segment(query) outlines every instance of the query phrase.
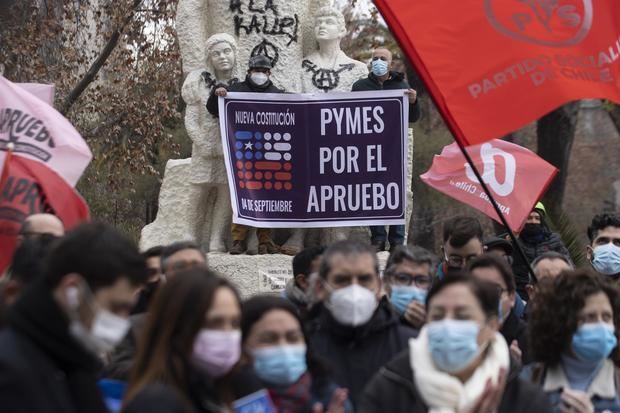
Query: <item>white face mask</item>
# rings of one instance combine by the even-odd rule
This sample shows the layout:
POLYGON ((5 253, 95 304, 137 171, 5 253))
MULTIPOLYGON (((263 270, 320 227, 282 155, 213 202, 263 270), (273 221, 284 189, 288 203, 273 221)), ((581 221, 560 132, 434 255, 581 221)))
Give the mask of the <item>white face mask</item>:
POLYGON ((378 305, 376 294, 372 291, 356 284, 353 284, 347 287, 339 289, 333 291, 326 305, 336 320, 342 324, 350 326, 359 326, 367 323, 372 317, 378 305))
MULTIPOLYGON (((130 322, 126 319, 116 315, 107 310, 101 308, 96 310, 95 316, 90 330, 86 329, 77 316, 73 316, 70 325, 70 332, 76 340, 89 350, 97 355, 101 355, 110 351, 122 340, 127 333, 130 327, 130 322)), ((72 312, 77 313, 80 303, 79 292, 77 287, 70 287, 67 291, 67 302, 72 312)))
POLYGON ((266 73, 258 72, 252 72, 250 76, 250 78, 254 84, 261 86, 264 85, 269 79, 268 75, 266 73))

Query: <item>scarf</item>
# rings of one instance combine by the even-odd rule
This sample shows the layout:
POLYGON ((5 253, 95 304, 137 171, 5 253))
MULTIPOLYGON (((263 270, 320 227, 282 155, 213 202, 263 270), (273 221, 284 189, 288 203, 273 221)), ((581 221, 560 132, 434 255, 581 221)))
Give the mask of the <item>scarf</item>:
POLYGON ((436 368, 432 359, 429 348, 427 328, 423 327, 417 339, 410 339, 410 360, 414 373, 416 386, 424 401, 429 407, 429 413, 454 413, 462 409, 471 408, 483 392, 489 377, 495 385, 497 382, 499 374, 501 368, 508 369, 510 363, 508 346, 500 333, 496 333, 495 337, 488 346, 485 356, 481 364, 467 382, 463 383, 457 378, 436 368))
POLYGON ((267 389, 278 413, 295 413, 308 410, 308 406, 311 400, 311 389, 312 381, 309 373, 307 371, 297 382, 287 387, 275 387, 267 389))
POLYGON ((49 288, 44 285, 43 281, 37 281, 23 293, 13 307, 9 316, 9 324, 15 331, 24 336, 36 347, 57 367, 65 373, 65 378, 76 412, 103 413, 107 411, 97 384, 98 374, 101 368, 101 363, 94 355, 90 353, 69 334, 69 319, 55 301, 49 288))

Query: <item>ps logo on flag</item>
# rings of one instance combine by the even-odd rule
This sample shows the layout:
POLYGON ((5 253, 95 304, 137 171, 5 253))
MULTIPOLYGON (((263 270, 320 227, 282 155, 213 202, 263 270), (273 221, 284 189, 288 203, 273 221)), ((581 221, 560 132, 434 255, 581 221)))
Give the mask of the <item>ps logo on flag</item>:
MULTIPOLYGON (((481 175, 485 183, 495 192, 500 196, 504 197, 509 195, 514 191, 516 172, 516 159, 512 154, 494 147, 490 143, 486 143, 480 146, 480 157, 483 163, 483 169, 481 175), (498 179, 497 168, 497 164, 495 160, 496 155, 503 158, 505 166, 504 176, 504 180, 501 184, 498 179)), ((470 180, 479 183, 470 165, 467 163, 465 166, 466 177, 470 180)), ((475 160, 476 155, 472 154, 475 160)))
POLYGON ((493 27, 501 33, 517 40, 528 42, 543 46, 556 47, 568 47, 576 45, 584 39, 592 27, 593 15, 593 7, 592 0, 485 0, 485 12, 489 21, 493 27))

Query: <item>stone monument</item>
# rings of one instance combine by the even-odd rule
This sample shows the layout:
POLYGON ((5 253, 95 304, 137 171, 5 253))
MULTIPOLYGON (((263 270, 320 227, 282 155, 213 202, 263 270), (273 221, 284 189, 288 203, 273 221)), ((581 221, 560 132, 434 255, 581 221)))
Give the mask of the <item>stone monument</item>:
POLYGON ((176 25, 184 71, 187 76, 183 89, 183 97, 189 107, 185 120, 187 130, 193 142, 192 159, 172 160, 168 162, 160 191, 159 208, 156 220, 142 229, 141 248, 184 240, 195 240, 207 251, 225 251, 225 242, 228 238, 231 209, 229 205, 228 188, 223 185, 226 181, 223 165, 218 122, 205 111, 203 101, 210 91, 210 83, 216 79, 228 81, 227 76, 244 73, 250 56, 260 54, 268 56, 273 63, 272 79, 275 84, 289 92, 301 92, 301 59, 314 45, 312 16, 320 8, 330 3, 330 0, 178 0, 176 25), (236 44, 234 69, 219 68, 220 74, 216 74, 209 53, 209 49, 231 43, 231 39, 236 44), (214 41, 227 35, 229 39, 223 42, 214 41), (206 71, 211 77, 203 76, 206 71))
MULTIPOLYGON (((205 103, 214 85, 233 82, 244 74, 250 56, 261 54, 270 58, 273 65, 271 80, 279 87, 289 92, 323 93, 348 92, 355 81, 368 75, 367 66, 346 56, 339 47, 340 40, 345 33, 344 19, 339 11, 329 6, 332 0, 179 0, 176 24, 185 78, 182 90, 182 96, 187 105, 185 125, 193 144, 192 158, 168 161, 160 191, 157 219, 142 230, 141 249, 183 240, 191 240, 199 243, 208 254, 209 267, 228 277, 239 286, 243 295, 261 291, 261 278, 277 277, 291 269, 291 257, 283 255, 249 256, 232 256, 224 253, 230 236, 231 210, 218 121, 206 112, 205 103)), ((303 247, 304 231, 294 230, 291 244, 303 247)), ((334 234, 322 232, 321 243, 326 243, 334 239, 334 234)), ((249 241, 250 249, 256 240, 249 241)))
MULTIPOLYGON (((314 17, 314 35, 318 48, 305 56, 301 64, 302 68, 302 84, 304 93, 325 93, 350 92, 354 83, 358 80, 368 76, 368 66, 364 63, 350 58, 342 50, 340 46, 341 40, 347 33, 345 19, 341 11, 331 6, 326 6, 318 9, 314 17)), ((321 243, 326 244, 351 237, 356 231, 359 238, 367 238, 367 228, 357 227, 353 229, 349 228, 330 228, 321 230, 320 237, 321 243)), ((301 251, 304 247, 307 230, 303 229, 294 229, 290 237, 282 247, 291 254, 301 251)))
POLYGON ((185 119, 185 126, 193 144, 190 173, 190 182, 198 186, 199 198, 202 202, 194 206, 196 212, 194 216, 195 240, 202 245, 208 245, 208 251, 223 252, 227 250, 226 243, 232 217, 230 198, 218 119, 210 115, 206 109, 206 102, 213 87, 221 85, 226 86, 239 80, 234 74, 236 62, 237 48, 234 38, 230 34, 220 33, 211 36, 207 41, 205 49, 207 70, 198 69, 189 73, 182 88, 182 96, 187 105, 185 119))

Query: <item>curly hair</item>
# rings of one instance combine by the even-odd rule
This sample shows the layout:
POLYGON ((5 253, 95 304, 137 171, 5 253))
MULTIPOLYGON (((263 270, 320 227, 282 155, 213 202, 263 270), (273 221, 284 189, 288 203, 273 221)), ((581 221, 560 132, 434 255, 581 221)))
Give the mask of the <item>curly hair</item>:
MULTIPOLYGON (((529 342, 535 361, 541 362, 551 368, 560 362, 562 354, 570 350, 572 338, 578 327, 578 314, 584 308, 586 300, 590 296, 601 292, 607 295, 612 307, 616 338, 620 335, 620 291, 607 279, 589 270, 578 270, 570 272, 565 272, 555 278, 545 278, 539 282, 537 292, 530 302, 532 309, 529 319, 529 342)), ((616 365, 620 367, 620 352, 617 346, 612 353, 611 357, 616 365)))
POLYGON ((617 214, 603 213, 594 216, 590 225, 587 230, 587 234, 591 243, 592 243, 597 236, 599 231, 608 227, 613 227, 620 228, 620 218, 617 214))

